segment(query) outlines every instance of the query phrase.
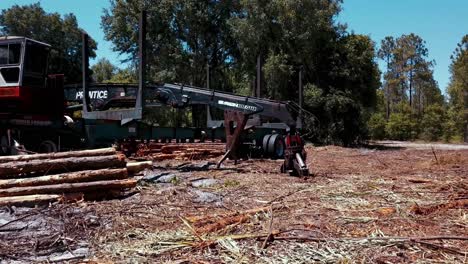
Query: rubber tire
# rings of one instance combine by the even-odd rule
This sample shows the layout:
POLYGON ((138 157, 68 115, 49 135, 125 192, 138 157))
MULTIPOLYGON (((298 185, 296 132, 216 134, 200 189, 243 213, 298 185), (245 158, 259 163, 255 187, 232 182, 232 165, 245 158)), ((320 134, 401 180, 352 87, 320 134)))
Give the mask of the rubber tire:
POLYGON ((58 151, 57 145, 52 141, 50 140, 46 140, 42 142, 41 143, 39 146, 39 153, 53 153, 58 151))
POLYGON ((279 159, 284 158, 286 146, 285 143, 283 136, 280 135, 277 142, 275 144, 275 153, 274 151, 276 158, 278 158, 279 159), (278 148, 278 144, 281 144, 281 149, 279 149, 278 148), (280 150, 280 152, 278 151, 280 150))
POLYGON ((276 159, 284 157, 285 148, 285 144, 282 136, 278 134, 272 134, 268 141, 267 151, 270 157, 276 159), (278 144, 280 144, 282 148, 280 152, 280 149, 278 148, 278 144))
POLYGON ((264 156, 266 157, 270 157, 270 153, 269 155, 268 150, 269 140, 272 135, 273 134, 266 134, 263 138, 263 144, 262 144, 264 156))

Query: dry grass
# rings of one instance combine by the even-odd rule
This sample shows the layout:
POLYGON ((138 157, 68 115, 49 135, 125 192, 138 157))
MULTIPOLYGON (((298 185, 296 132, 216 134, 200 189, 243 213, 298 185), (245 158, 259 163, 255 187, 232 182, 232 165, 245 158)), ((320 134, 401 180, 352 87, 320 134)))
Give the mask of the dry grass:
POLYGON ((178 184, 153 184, 141 186, 139 194, 124 200, 117 200, 87 204, 87 208, 95 213, 103 224, 91 229, 89 239, 92 249, 92 259, 100 261, 136 263, 362 263, 466 263, 468 247, 467 240, 417 240, 429 236, 451 236, 468 237, 467 185, 468 169, 468 151, 435 150, 437 161, 431 149, 417 150, 395 149, 382 150, 364 149, 351 149, 329 146, 317 148, 308 147, 308 163, 314 177, 303 178, 291 177, 279 173, 280 160, 242 161, 238 166, 228 162, 223 170, 188 172, 177 172, 177 161, 164 161, 159 168, 177 174, 178 184), (191 185, 191 181, 202 178, 215 178, 218 183, 212 186, 196 188, 191 185), (212 194, 218 201, 200 201, 197 190, 212 194))

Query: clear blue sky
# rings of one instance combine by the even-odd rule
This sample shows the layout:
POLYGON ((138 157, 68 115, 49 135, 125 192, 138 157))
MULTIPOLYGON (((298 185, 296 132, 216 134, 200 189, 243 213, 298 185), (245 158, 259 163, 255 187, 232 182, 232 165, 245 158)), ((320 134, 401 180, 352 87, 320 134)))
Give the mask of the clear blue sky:
MULTIPOLYGON (((463 35, 468 34, 468 0, 449 0, 445 1, 439 0, 344 0, 343 11, 338 18, 340 22, 347 23, 350 29, 357 33, 369 35, 378 43, 387 35, 398 36, 402 34, 414 33, 420 35, 427 43, 430 58, 435 60, 437 64, 434 70, 435 78, 439 83, 440 87, 444 92, 450 77, 448 69, 450 62, 450 56, 463 35)), ((40 0, 42 7, 48 12, 57 12, 61 14, 72 13, 76 15, 80 26, 88 32, 98 43, 97 58, 106 57, 118 66, 121 58, 117 53, 112 51, 112 44, 104 40, 104 35, 100 26, 100 19, 103 9, 109 6, 109 0, 40 0)), ((0 0, 0 9, 8 8, 15 4, 23 5, 38 2, 38 0, 0 0)))

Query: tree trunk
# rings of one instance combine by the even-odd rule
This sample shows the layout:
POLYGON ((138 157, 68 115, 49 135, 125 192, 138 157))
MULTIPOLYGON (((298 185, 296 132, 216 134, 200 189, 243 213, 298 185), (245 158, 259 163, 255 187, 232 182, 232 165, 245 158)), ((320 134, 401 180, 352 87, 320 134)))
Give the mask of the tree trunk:
POLYGON ((116 154, 116 150, 113 148, 104 148, 102 149, 86 150, 80 151, 60 152, 56 153, 38 154, 30 155, 26 155, 10 156, 0 157, 0 163, 19 161, 41 160, 48 159, 57 159, 73 157, 80 157, 99 156, 103 156, 112 155, 116 154))
POLYGON ((0 200, 0 207, 5 206, 14 206, 12 205, 19 206, 34 206, 41 203, 48 203, 57 201, 60 199, 61 195, 57 195, 51 194, 53 195, 33 195, 21 196, 5 197, 1 197, 0 200))
POLYGON ((116 154, 118 155, 87 157, 74 157, 59 159, 37 160, 13 162, 0 163, 0 178, 14 177, 20 175, 32 173, 51 173, 98 169, 109 168, 121 168, 125 167, 125 156, 121 154, 116 154))
POLYGON ((409 87, 409 104, 411 108, 413 104, 412 103, 412 96, 413 80, 413 71, 414 69, 413 60, 411 57, 410 61, 411 69, 410 67, 409 87))
POLYGON ((91 171, 89 170, 74 172, 66 173, 55 175, 37 177, 20 179, 14 179, 0 180, 0 189, 16 187, 38 186, 43 185, 49 185, 65 183, 86 182, 107 180, 124 179, 128 177, 126 168, 120 169, 109 169, 95 170, 91 171))
POLYGON ((410 72, 410 76, 409 87, 409 105, 412 109, 412 75, 411 77, 412 73, 413 72, 410 72))
POLYGON ((40 194, 59 194, 66 193, 85 192, 102 191, 107 192, 113 190, 118 190, 136 187, 137 181, 133 179, 126 179, 124 180, 96 181, 97 182, 72 183, 67 183, 51 185, 36 186, 26 187, 17 187, 5 189, 0 189, 0 197, 6 197, 27 195, 40 194))
POLYGON ((421 86, 419 89, 419 113, 418 113, 420 116, 423 110, 424 104, 423 98, 423 94, 421 90, 421 86))

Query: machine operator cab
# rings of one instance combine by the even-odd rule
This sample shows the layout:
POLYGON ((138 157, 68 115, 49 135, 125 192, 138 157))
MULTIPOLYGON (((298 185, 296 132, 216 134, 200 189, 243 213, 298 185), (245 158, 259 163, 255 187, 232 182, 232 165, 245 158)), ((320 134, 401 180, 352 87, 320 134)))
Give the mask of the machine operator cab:
POLYGON ((47 76, 48 62, 48 58, 51 45, 23 37, 8 36, 6 37, 0 37, 0 113, 31 114, 61 114, 57 113, 58 107, 63 108, 63 75, 55 75, 47 76))

